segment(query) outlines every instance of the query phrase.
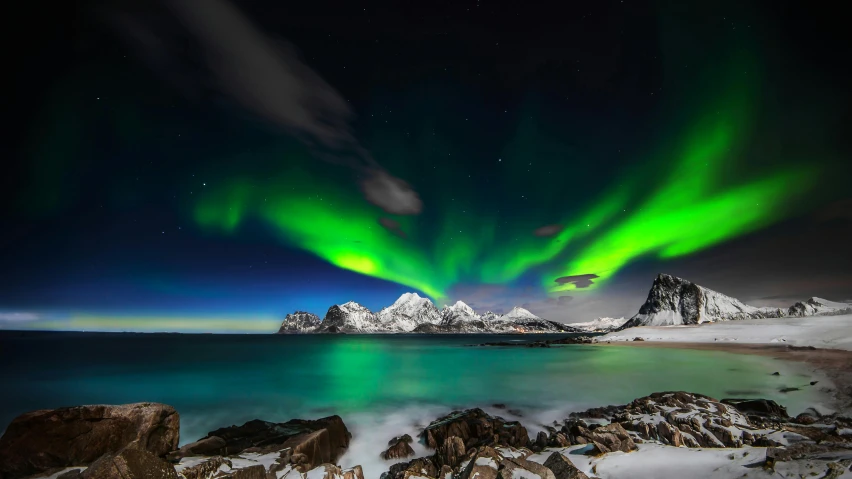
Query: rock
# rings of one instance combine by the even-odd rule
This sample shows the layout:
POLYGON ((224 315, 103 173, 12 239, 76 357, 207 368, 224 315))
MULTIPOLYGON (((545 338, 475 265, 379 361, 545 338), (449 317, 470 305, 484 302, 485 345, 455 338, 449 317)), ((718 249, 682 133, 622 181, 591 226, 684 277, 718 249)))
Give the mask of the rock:
POLYGON ((636 342, 637 341, 645 341, 645 339, 641 337, 635 337, 632 341, 636 342))
POLYGON ((214 477, 217 479, 266 479, 266 471, 263 465, 258 464, 243 468, 233 469, 229 472, 223 474, 219 474, 214 477))
POLYGON ((356 466, 350 469, 345 470, 336 465, 325 463, 309 471, 307 475, 312 479, 363 479, 363 472, 361 466, 356 466))
POLYGON ((173 466, 162 459, 145 450, 128 447, 114 454, 105 454, 95 461, 80 475, 81 479, 177 479, 178 477, 173 466))
POLYGON ((780 376, 780 372, 775 372, 770 375, 776 376, 780 376))
POLYGON ((178 450, 170 454, 170 458, 177 459, 184 457, 196 455, 207 456, 211 456, 219 454, 223 454, 226 450, 227 444, 223 438, 216 436, 210 436, 195 442, 185 445, 178 450))
POLYGON ((498 479, 556 479, 553 472, 548 468, 540 464, 520 458, 506 458, 499 464, 498 475, 498 479))
POLYGON ((551 470, 555 477, 555 479, 589 479, 587 475, 586 475, 574 466, 569 459, 559 452, 553 452, 544 463, 544 466, 551 470))
POLYGON ((398 463, 391 466, 389 470, 381 475, 381 479, 406 479, 419 476, 422 477, 434 478, 438 475, 438 470, 432 461, 427 458, 417 458, 408 462, 398 463))
POLYGON ((493 417, 478 408, 462 411, 456 411, 429 424, 419 436, 427 446, 434 449, 444 442, 447 437, 456 436, 462 439, 467 450, 484 445, 497 446, 528 447, 530 442, 528 434, 524 426, 515 421, 506 421, 499 417, 493 417))
POLYGON ((155 456, 163 456, 176 448, 179 440, 179 416, 173 407, 150 402, 124 405, 93 405, 34 411, 20 415, 11 422, 0 440, 0 477, 15 478, 34 474, 54 468, 89 465, 105 454, 114 454, 127 447, 149 451, 155 456))
POLYGON ((798 424, 806 425, 810 425, 816 422, 817 418, 809 414, 801 413, 792 420, 794 422, 798 424))
POLYGON ((548 441, 548 436, 546 432, 542 431, 540 431, 537 435, 535 443, 536 446, 542 449, 546 447, 547 447, 548 441))
POLYGON ((503 461, 503 457, 495 450, 488 446, 483 446, 478 449, 476 453, 471 459, 465 468, 459 473, 459 479, 497 479, 498 475, 498 470, 499 464, 503 461))
POLYGON ((206 479, 211 478, 213 474, 223 466, 232 467, 232 462, 229 460, 220 456, 215 456, 192 466, 182 468, 178 465, 180 475, 181 475, 186 479, 206 479))
POLYGON ((661 422, 657 424, 657 432, 663 443, 676 447, 681 447, 684 443, 683 438, 679 429, 667 422, 661 422))
POLYGON ((441 471, 439 472, 438 479, 453 479, 453 469, 449 466, 445 464, 441 467, 441 471))
POLYGON ((754 416, 766 419, 785 421, 789 418, 786 408, 772 400, 760 399, 733 399, 729 398, 720 400, 724 404, 731 405, 744 414, 748 416, 754 416))
POLYGON ((310 470, 323 463, 335 463, 347 449, 351 435, 340 417, 336 415, 314 420, 304 420, 296 419, 283 423, 275 423, 258 420, 249 421, 241 426, 232 426, 218 429, 209 433, 204 439, 192 444, 197 445, 210 439, 210 445, 220 443, 214 438, 219 437, 225 442, 225 446, 219 449, 203 446, 207 454, 226 455, 236 455, 251 448, 253 452, 268 453, 290 448, 293 454, 291 461, 300 466, 300 470, 310 470))
POLYGON ((444 440, 443 444, 437 450, 434 456, 434 463, 438 466, 448 465, 451 469, 457 467, 465 456, 466 452, 466 448, 462 439, 456 436, 450 436, 444 440))
POLYGON ((628 433, 620 423, 612 423, 603 427, 599 427, 592 431, 587 430, 582 434, 588 442, 594 445, 589 454, 596 455, 617 451, 629 452, 637 449, 637 447, 628 433))
POLYGON ((801 389, 797 387, 784 387, 786 388, 781 388, 780 387, 779 392, 784 393, 796 391, 798 391, 801 389))
POLYGON ((81 469, 74 469, 67 471, 59 475, 58 475, 56 479, 80 479, 81 477, 81 469))
POLYGON ((409 444, 413 442, 413 438, 408 434, 403 434, 405 435, 395 437, 388 442, 388 446, 392 446, 396 444, 401 441, 407 443, 405 444, 409 444))
POLYGON ((403 440, 399 440, 397 443, 389 447, 379 455, 381 458, 387 460, 405 458, 415 455, 415 453, 411 446, 403 440))

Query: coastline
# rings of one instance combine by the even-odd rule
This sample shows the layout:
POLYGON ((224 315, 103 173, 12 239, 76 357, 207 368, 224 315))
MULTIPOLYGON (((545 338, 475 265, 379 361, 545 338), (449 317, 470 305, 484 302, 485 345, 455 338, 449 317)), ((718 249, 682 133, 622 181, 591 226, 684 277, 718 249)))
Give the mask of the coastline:
POLYGON ((592 344, 601 347, 642 347, 717 351, 737 354, 760 355, 779 360, 805 363, 814 372, 827 378, 831 383, 831 389, 821 388, 832 401, 832 406, 838 413, 845 414, 852 412, 852 351, 845 350, 758 343, 702 342, 651 341, 600 341, 592 344))

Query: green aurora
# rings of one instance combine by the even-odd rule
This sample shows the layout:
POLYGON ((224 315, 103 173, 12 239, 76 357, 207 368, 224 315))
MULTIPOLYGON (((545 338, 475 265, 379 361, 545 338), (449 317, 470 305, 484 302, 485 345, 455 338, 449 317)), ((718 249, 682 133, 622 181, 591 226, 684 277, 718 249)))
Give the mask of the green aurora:
MULTIPOLYGON (((231 175, 221 185, 209 187, 193 208, 194 219, 200 226, 229 234, 239 234, 241 225, 251 218, 272 226, 284 243, 309 252, 338 267, 415 288, 435 299, 446 298, 452 286, 459 283, 506 284, 531 278, 553 295, 577 287, 572 283, 558 284, 555 278, 591 274, 599 276, 587 290, 600 286, 630 263, 647 258, 668 259, 691 254, 770 225, 793 213, 796 196, 806 191, 816 179, 816 168, 800 165, 780 166, 756 175, 736 169, 737 160, 744 158, 753 121, 758 84, 755 74, 747 75, 740 61, 703 96, 707 104, 693 118, 650 157, 635 154, 645 173, 626 171, 611 176, 620 180, 598 188, 599 193, 578 211, 576 204, 546 219, 539 212, 525 217, 498 214, 490 205, 447 198, 425 206, 437 211, 438 228, 421 216, 395 217, 405 236, 388 231, 377 222, 384 212, 366 203, 353 186, 330 179, 321 168, 312 167, 307 153, 273 148, 262 153, 290 165, 276 176, 231 175), (532 230, 548 224, 559 224, 564 228, 551 237, 536 237, 532 230)), ((510 149, 523 150, 526 125, 521 121, 510 149)), ((531 159, 523 153, 506 152, 506 162, 531 159)))

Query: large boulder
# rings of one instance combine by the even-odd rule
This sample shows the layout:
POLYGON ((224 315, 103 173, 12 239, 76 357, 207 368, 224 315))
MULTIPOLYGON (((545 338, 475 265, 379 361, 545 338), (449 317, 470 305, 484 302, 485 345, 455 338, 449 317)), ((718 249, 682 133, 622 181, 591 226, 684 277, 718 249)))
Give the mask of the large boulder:
POLYGON ((80 479, 179 479, 173 466, 164 460, 144 450, 128 447, 115 454, 106 454, 94 462, 80 475, 80 479))
POLYGON ((409 444, 409 443, 404 440, 399 440, 380 454, 381 459, 389 460, 405 458, 413 456, 415 452, 409 444))
POLYGON ((439 469, 435 465, 430 458, 417 458, 408 462, 398 463, 391 466, 389 470, 381 475, 381 479, 407 479, 411 477, 415 477, 436 478, 439 473, 439 469))
POLYGON ((558 452, 553 452, 544 463, 544 466, 552 471, 556 479, 589 479, 588 476, 574 466, 570 460, 562 454, 558 452))
POLYGON ((138 403, 125 405, 93 405, 34 411, 20 415, 11 422, 0 440, 0 476, 11 478, 21 477, 56 468, 90 465, 103 455, 114 454, 125 448, 134 448, 150 452, 154 457, 163 456, 176 448, 179 441, 179 416, 173 407, 156 403, 138 403))
POLYGON ((194 455, 233 455, 245 452, 267 453, 290 449, 294 461, 298 459, 299 469, 305 471, 324 463, 336 463, 348 447, 351 435, 340 417, 335 415, 315 420, 304 420, 296 419, 283 423, 276 423, 258 420, 249 421, 241 426, 233 426, 217 429, 198 441, 182 447, 177 457, 184 457, 194 455))
POLYGON ((789 420, 789 416, 785 407, 772 400, 760 399, 740 399, 728 398, 721 400, 721 403, 732 406, 747 416, 754 421, 759 421, 761 420, 779 422, 785 422, 789 420))
POLYGON ((429 447, 434 449, 443 444, 448 437, 455 436, 461 439, 467 449, 473 449, 485 445, 496 447, 500 446, 529 447, 530 441, 527 431, 523 425, 516 421, 507 421, 499 417, 493 417, 478 408, 461 411, 456 411, 429 424, 420 435, 421 440, 429 447))

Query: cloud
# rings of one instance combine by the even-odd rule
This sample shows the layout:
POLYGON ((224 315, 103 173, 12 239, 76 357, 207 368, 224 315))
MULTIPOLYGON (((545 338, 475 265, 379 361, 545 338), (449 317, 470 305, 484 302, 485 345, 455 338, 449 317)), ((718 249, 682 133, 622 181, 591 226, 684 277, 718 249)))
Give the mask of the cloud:
POLYGON ((380 225, 386 229, 390 232, 398 236, 403 238, 407 238, 407 234, 402 230, 398 222, 392 219, 384 217, 380 217, 378 221, 380 225))
POLYGON ((419 214, 422 209, 422 202, 416 192, 404 180, 394 177, 382 170, 372 170, 361 182, 361 188, 366 199, 389 213, 401 215, 408 215, 419 214))
POLYGON ((378 164, 354 136, 350 123, 354 114, 347 101, 315 71, 301 61, 294 47, 282 41, 271 39, 227 0, 161 0, 171 15, 166 19, 150 16, 150 5, 146 5, 146 15, 126 9, 115 9, 107 15, 110 25, 136 47, 149 65, 195 96, 195 92, 207 86, 233 100, 248 111, 297 137, 312 147, 314 156, 325 161, 351 168, 359 178, 366 199, 389 213, 405 215, 420 213, 422 205, 419 196, 405 181, 392 176, 378 164), (183 38, 189 36, 195 55, 182 53, 188 44, 183 38))
POLYGON ((0 312, 0 322, 23 322, 36 321, 42 318, 39 314, 30 312, 0 312))
POLYGON ((533 235, 541 237, 548 237, 556 235, 564 229, 564 225, 556 224, 549 225, 543 226, 534 230, 533 235))
POLYGON ((574 283, 576 288, 587 288, 593 284, 592 280, 599 277, 598 275, 594 274, 583 274, 581 275, 575 275, 559 277, 554 280, 557 283, 561 285, 563 284, 574 283))

